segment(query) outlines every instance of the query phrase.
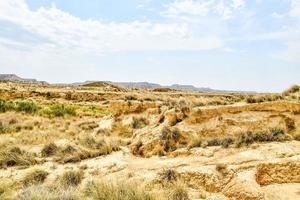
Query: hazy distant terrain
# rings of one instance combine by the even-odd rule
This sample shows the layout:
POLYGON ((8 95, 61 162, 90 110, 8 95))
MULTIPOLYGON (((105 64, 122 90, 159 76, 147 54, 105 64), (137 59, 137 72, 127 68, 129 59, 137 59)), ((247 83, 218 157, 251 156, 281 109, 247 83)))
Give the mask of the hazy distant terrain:
MULTIPOLYGON (((247 92, 245 91, 233 91, 217 90, 209 88, 205 88, 203 87, 199 88, 192 85, 185 85, 175 84, 168 86, 163 86, 159 84, 146 82, 119 82, 105 81, 101 81, 100 82, 104 82, 122 87, 130 89, 146 89, 150 90, 158 88, 169 88, 175 90, 187 91, 192 92, 206 92, 217 93, 221 93, 228 92, 226 93, 239 92, 247 92)), ((40 83, 47 84, 47 82, 43 81, 38 81, 35 79, 25 79, 18 76, 14 74, 0 74, 0 81, 11 81, 27 83, 40 83)), ((78 86, 88 84, 95 82, 99 82, 99 81, 85 81, 87 82, 82 82, 66 84, 60 84, 63 85, 69 85, 78 86)))
POLYGON ((149 90, 150 85, 155 89, 159 86, 143 83, 128 83, 90 82, 74 85, 56 85, 46 84, 9 75, 1 76, 0 94, 0 199, 42 200, 46 198, 58 200, 63 199, 98 199, 119 200, 123 199, 144 200, 230 199, 243 200, 294 200, 300 197, 300 86, 295 86, 280 94, 226 93, 207 93, 189 92, 190 85, 183 92, 178 89, 186 86, 173 86, 174 90, 149 90))

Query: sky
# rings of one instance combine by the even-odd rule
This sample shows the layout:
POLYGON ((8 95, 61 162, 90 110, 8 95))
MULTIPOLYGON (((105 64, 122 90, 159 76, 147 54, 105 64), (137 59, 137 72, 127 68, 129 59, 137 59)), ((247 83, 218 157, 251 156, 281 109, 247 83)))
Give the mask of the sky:
POLYGON ((210 87, 215 89, 256 91, 261 92, 279 92, 294 84, 300 84, 300 0, 85 0, 0 0, 0 73, 13 73, 26 78, 35 78, 53 83, 68 83, 89 80, 130 81, 145 81, 159 83, 163 85, 178 84, 190 84, 200 87, 210 87))

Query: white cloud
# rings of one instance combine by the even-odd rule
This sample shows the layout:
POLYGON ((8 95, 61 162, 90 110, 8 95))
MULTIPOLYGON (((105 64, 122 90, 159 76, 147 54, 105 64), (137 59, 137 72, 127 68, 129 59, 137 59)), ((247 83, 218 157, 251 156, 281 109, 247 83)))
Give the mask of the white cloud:
POLYGON ((246 3, 245 4, 245 0, 232 0, 232 7, 236 9, 239 9, 244 7, 246 3))
POLYGON ((290 16, 295 17, 300 17, 300 1, 298 0, 291 0, 291 8, 290 13, 289 11, 290 16))
POLYGON ((222 40, 216 36, 212 35, 207 35, 195 36, 192 29, 186 24, 182 23, 154 23, 146 21, 134 21, 126 23, 122 23, 110 22, 106 23, 96 20, 83 20, 58 9, 53 4, 51 8, 41 8, 36 11, 31 11, 26 4, 24 0, 5 0, 0 2, 0 19, 12 22, 20 26, 26 30, 48 40, 58 48, 75 49, 73 48, 81 49, 85 51, 103 52, 103 53, 116 51, 147 50, 193 50, 210 49, 222 47, 222 40))
POLYGON ((232 17, 234 11, 244 8, 245 4, 245 0, 177 0, 167 5, 166 6, 166 11, 162 13, 166 16, 173 17, 179 17, 183 15, 189 15, 196 16, 205 17, 209 15, 216 15, 220 17, 222 18, 220 19, 228 19, 232 17))

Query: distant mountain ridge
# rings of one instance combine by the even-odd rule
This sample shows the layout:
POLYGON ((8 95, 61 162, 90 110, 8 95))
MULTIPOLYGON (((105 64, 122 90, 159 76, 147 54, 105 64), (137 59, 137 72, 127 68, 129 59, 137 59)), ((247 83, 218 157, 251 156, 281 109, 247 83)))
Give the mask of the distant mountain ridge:
MULTIPOLYGON (((94 83, 105 83, 125 88, 130 89, 142 89, 151 90, 159 88, 168 88, 174 90, 184 91, 195 92, 218 93, 246 93, 246 91, 237 91, 217 90, 206 87, 196 87, 192 85, 187 85, 175 84, 168 86, 164 86, 159 84, 147 82, 123 82, 101 81, 86 81, 84 82, 79 82, 68 84, 59 84, 57 85, 81 86, 88 85, 94 83)), ((38 81, 35 79, 28 79, 22 78, 14 74, 0 74, 0 81, 8 81, 26 83, 31 83, 48 84, 47 82, 43 81, 38 81)), ((255 92, 250 92, 253 93, 255 92)))
MULTIPOLYGON (((168 88, 174 90, 183 91, 196 92, 215 93, 242 93, 245 91, 235 91, 219 90, 213 89, 206 87, 196 87, 192 85, 185 85, 175 84, 168 86, 164 86, 159 84, 147 82, 118 82, 106 81, 102 81, 104 82, 121 87, 123 87, 129 89, 142 89, 151 90, 161 88, 168 88)), ((80 86, 81 85, 85 85, 94 82, 98 82, 96 81, 86 81, 82 83, 73 83, 72 85, 80 86)))
POLYGON ((0 81, 9 81, 13 82, 28 83, 33 83, 48 84, 47 82, 43 81, 39 81, 35 79, 22 78, 14 74, 0 74, 0 81))

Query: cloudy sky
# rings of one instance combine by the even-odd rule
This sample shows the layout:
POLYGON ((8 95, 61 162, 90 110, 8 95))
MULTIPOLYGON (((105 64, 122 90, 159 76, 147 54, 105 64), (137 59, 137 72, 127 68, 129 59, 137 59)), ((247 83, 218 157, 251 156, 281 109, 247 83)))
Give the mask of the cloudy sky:
POLYGON ((87 80, 146 81, 167 84, 178 83, 220 89, 267 91, 280 91, 293 84, 300 84, 300 0, 84 0, 0 0, 0 73, 14 73, 24 77, 35 78, 52 82, 74 82, 87 80))

